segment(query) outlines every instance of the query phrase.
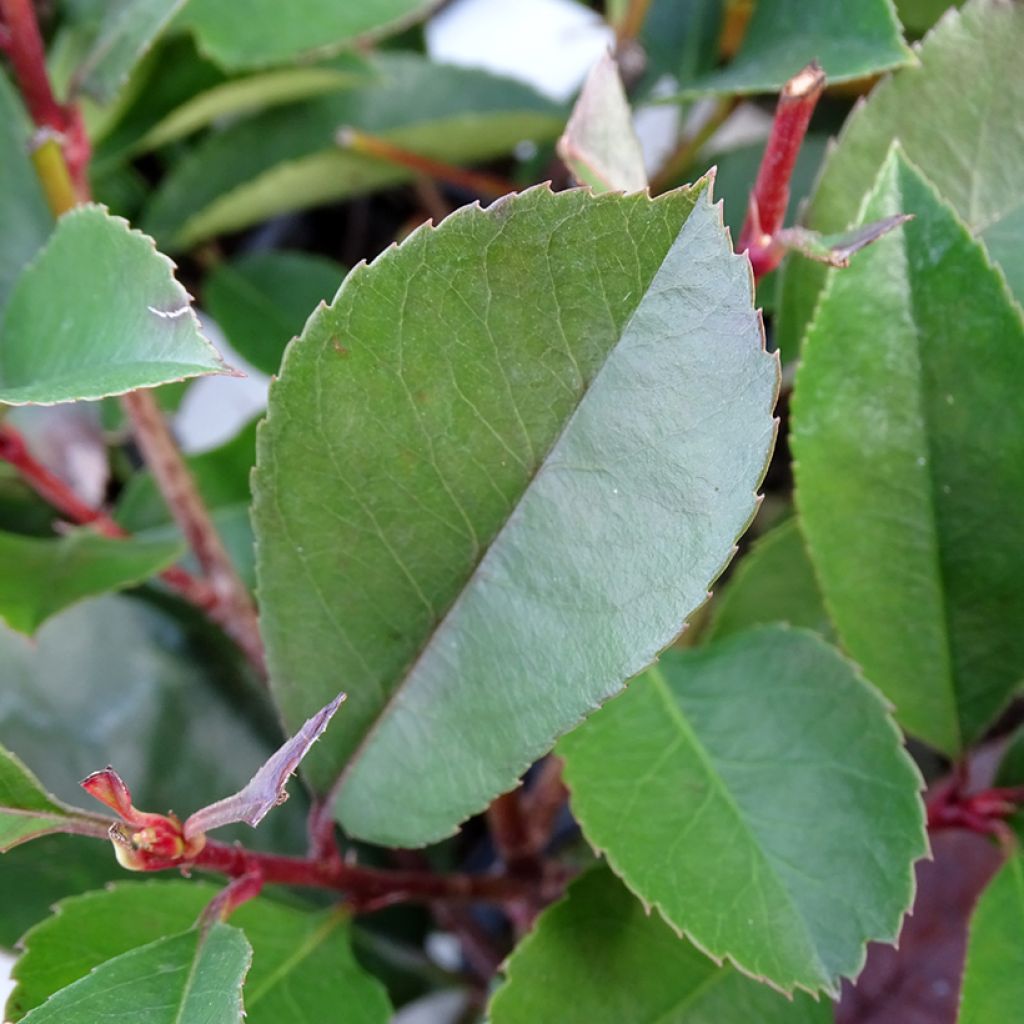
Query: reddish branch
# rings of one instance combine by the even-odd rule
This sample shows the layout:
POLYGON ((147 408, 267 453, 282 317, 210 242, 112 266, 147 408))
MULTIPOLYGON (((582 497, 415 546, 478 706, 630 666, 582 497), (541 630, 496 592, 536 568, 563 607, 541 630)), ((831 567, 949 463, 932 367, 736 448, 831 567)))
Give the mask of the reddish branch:
POLYGON ((65 158, 80 199, 86 198, 88 192, 87 171, 91 150, 80 112, 76 106, 59 103, 54 95, 46 68, 44 46, 31 0, 0 0, 0 12, 3 22, 0 44, 8 56, 32 121, 40 128, 52 130, 62 136, 65 158))
POLYGON ((930 831, 959 829, 1003 839, 1009 838, 1010 832, 1006 819, 1015 813, 1024 802, 1024 786, 988 788, 975 793, 966 792, 962 773, 955 773, 951 778, 935 788, 926 802, 927 825, 930 831))
POLYGON ((748 253, 756 277, 760 277, 776 267, 781 260, 783 252, 775 237, 782 228, 789 199, 791 176, 811 117, 825 86, 825 74, 816 62, 812 62, 786 84, 781 94, 770 134, 749 203, 747 215, 736 250, 748 253))

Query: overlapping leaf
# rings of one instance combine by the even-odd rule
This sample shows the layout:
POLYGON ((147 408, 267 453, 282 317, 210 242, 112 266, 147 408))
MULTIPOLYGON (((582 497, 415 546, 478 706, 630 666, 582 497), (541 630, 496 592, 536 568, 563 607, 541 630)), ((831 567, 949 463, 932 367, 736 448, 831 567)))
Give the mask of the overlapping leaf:
POLYGON ((276 698, 293 726, 345 685, 346 712, 310 756, 309 769, 320 788, 340 777, 334 809, 350 833, 386 843, 415 846, 446 835, 504 789, 564 731, 619 688, 677 634, 686 615, 702 602, 755 508, 754 496, 772 443, 776 363, 765 354, 746 263, 734 254, 703 186, 658 198, 533 190, 484 210, 469 207, 349 276, 331 307, 314 315, 287 356, 259 437, 254 510, 264 626, 276 698))
MULTIPOLYGON (((1019 301, 1024 300, 1024 177, 1015 170, 1024 160, 1024 141, 1020 129, 1020 111, 1024 102, 1024 77, 1018 73, 1020 54, 1024 49, 1024 6, 999 0, 972 0, 961 10, 948 13, 919 46, 919 65, 903 69, 877 87, 865 103, 852 113, 828 162, 804 219, 808 227, 826 233, 843 230, 856 220, 861 197, 882 166, 892 141, 897 138, 910 159, 923 170, 1001 267, 1019 301)), ((789 259, 784 272, 778 330, 782 352, 789 358, 796 355, 826 278, 825 270, 802 259, 789 259)))
POLYGON ((1024 633, 1018 627, 1024 613, 1024 554, 1017 535, 1020 502, 1024 499, 1024 403, 1018 383, 1024 376, 1024 320, 980 244, 913 166, 895 151, 887 162, 861 216, 866 220, 905 210, 917 218, 859 255, 849 269, 834 272, 809 333, 792 408, 798 508, 827 605, 845 646, 892 701, 903 727, 947 753, 956 754, 977 738, 1024 678, 1024 633))
POLYGON ((99 1019, 114 1024, 179 1024, 192 1021, 222 1024, 243 1024, 242 984, 251 962, 252 950, 241 930, 218 922, 207 931, 195 929, 158 940, 100 964, 92 972, 58 992, 23 1018, 26 1024, 95 1024, 99 1019))
POLYGON ((0 324, 0 402, 11 404, 48 404, 107 396, 204 374, 224 372, 226 367, 201 333, 187 293, 173 276, 173 264, 154 249, 152 241, 96 205, 81 205, 63 216, 43 250, 17 281, 0 324))
POLYGON ((1024 1003, 1024 857, 1015 850, 983 894, 971 920, 958 1024, 988 1024, 992 1022, 1014 1020, 1024 1003))
POLYGON ((606 867, 594 868, 571 885, 565 898, 544 913, 505 965, 506 979, 492 1000, 491 1024, 536 1024, 543 1021, 557 1021, 561 1024, 622 1024, 627 1021, 663 1024, 724 1024, 728 1022, 756 1022, 760 1024, 826 1024, 833 1019, 831 1007, 800 992, 791 1001, 728 966, 716 965, 673 932, 657 914, 649 914, 606 867))
POLYGON ((831 83, 860 78, 911 62, 913 54, 902 40, 899 23, 891 0, 817 0, 809 4, 801 0, 759 0, 737 56, 723 69, 705 76, 687 87, 687 92, 749 93, 777 91, 793 76, 814 59, 821 64, 831 83))
POLYGON ((348 124, 430 157, 461 163, 490 158, 511 151, 519 141, 554 139, 564 124, 564 112, 524 85, 475 70, 435 65, 410 54, 381 55, 372 63, 381 78, 373 84, 266 112, 216 134, 176 165, 157 190, 142 225, 164 244, 187 246, 219 232, 235 230, 280 213, 343 198, 410 180, 411 170, 336 146, 337 130, 348 124))
MULTIPOLYGON (((246 904, 232 915, 232 923, 242 930, 252 947, 253 957, 244 994, 247 1024, 276 1024, 293 1018, 312 1021, 329 1020, 343 1012, 350 1024, 385 1024, 391 1012, 383 987, 360 967, 352 954, 350 919, 342 910, 309 911, 259 899, 246 904)), ((124 883, 61 901, 54 915, 41 922, 24 939, 25 952, 14 967, 15 988, 7 1005, 8 1019, 17 1021, 56 992, 83 978, 100 965, 153 942, 190 928, 219 890, 215 885, 201 882, 153 881, 124 883)))
POLYGON ((45 620, 77 601, 106 592, 125 588, 142 582, 173 563, 183 551, 183 545, 172 541, 150 541, 135 539, 113 539, 102 536, 89 529, 79 529, 52 540, 0 532, 0 617, 12 628, 27 634, 33 634, 45 620))
POLYGON ((754 629, 697 651, 664 653, 660 665, 633 682, 627 691, 560 743, 573 809, 589 841, 604 854, 629 888, 704 951, 782 989, 837 992, 841 977, 854 977, 863 964, 868 940, 894 942, 913 895, 913 861, 927 852, 918 775, 878 694, 863 683, 854 666, 813 633, 777 626, 754 629))

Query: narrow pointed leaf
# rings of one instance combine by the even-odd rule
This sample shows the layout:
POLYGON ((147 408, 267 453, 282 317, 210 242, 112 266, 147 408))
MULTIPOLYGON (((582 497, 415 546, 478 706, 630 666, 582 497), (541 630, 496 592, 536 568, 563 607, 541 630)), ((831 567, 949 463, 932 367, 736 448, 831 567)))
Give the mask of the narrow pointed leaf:
POLYGON ((345 694, 340 694, 307 721, 297 733, 277 750, 260 768, 246 786, 238 792, 192 814, 185 823, 184 832, 186 839, 228 824, 243 822, 255 828, 271 809, 287 800, 286 784, 316 740, 320 738, 335 713, 345 699, 345 694))
POLYGON ((12 628, 31 635, 51 616, 81 599, 139 584, 175 562, 183 552, 183 545, 173 541, 150 541, 135 539, 112 539, 83 528, 54 539, 35 538, 0 532, 0 617, 12 628))
POLYGON ((686 87, 686 95, 705 93, 749 93, 777 91, 791 77, 812 60, 818 60, 831 83, 860 78, 912 62, 912 53, 902 39, 899 22, 891 0, 818 0, 809 4, 802 0, 759 0, 743 38, 743 44, 735 59, 723 69, 704 76, 686 87))
POLYGON ((711 620, 701 639, 708 641, 735 634, 753 626, 780 623, 811 629, 832 640, 833 631, 797 520, 794 516, 765 533, 739 561, 725 585, 716 594, 712 607, 711 620))
POLYGON ((350 834, 407 847, 439 839, 505 789, 563 733, 651 661, 703 599, 750 518, 774 432, 775 360, 765 354, 746 264, 735 255, 703 185, 658 198, 533 190, 483 209, 469 207, 349 275, 331 308, 316 312, 288 353, 259 437, 254 510, 263 616, 276 698, 290 723, 300 721, 345 683, 347 710, 306 763, 321 789, 339 778, 335 809, 350 834))
POLYGON ((99 206, 85 204, 64 215, 43 250, 19 278, 0 324, 0 402, 11 404, 46 404, 103 397, 198 375, 223 372, 227 369, 201 331, 186 291, 173 277, 173 263, 156 251, 151 240, 99 206))
POLYGON ((615 59, 607 51, 589 73, 566 128, 557 145, 558 153, 580 183, 591 186, 596 191, 638 191, 648 186, 642 151, 632 123, 632 115, 615 59))
POLYGON ((918 775, 880 696, 862 681, 855 667, 815 634, 780 626, 758 628, 696 651, 665 653, 662 661, 560 744, 573 808, 586 836, 635 893, 707 954, 733 961, 742 971, 787 991, 799 988, 836 994, 841 977, 854 977, 863 964, 868 940, 894 942, 913 897, 913 862, 927 851, 918 775))
POLYGON ((182 9, 187 0, 117 0, 108 4, 89 51, 75 74, 74 80, 75 88, 88 93, 101 102, 109 102, 127 79, 132 69, 150 48, 178 11, 182 9))
POLYGON ((182 1024, 193 1021, 214 1024, 243 1024, 242 984, 251 962, 252 950, 241 930, 218 922, 206 933, 195 929, 158 940, 102 963, 86 976, 59 991, 22 1019, 28 1024, 95 1024, 99 1019, 110 1024, 182 1024))
MULTIPOLYGON (((919 64, 902 69, 871 92, 866 102, 854 110, 829 156, 816 191, 803 218, 806 227, 826 234, 841 231, 857 221, 859 202, 881 168, 893 140, 897 138, 911 161, 922 168, 976 237, 981 238, 1004 271, 1019 302, 1024 300, 1024 176, 1016 171, 1024 161, 1024 142, 1020 130, 1020 111, 1024 105, 1024 75, 1019 74, 1020 53, 1024 51, 1024 5, 999 0, 971 0, 960 10, 947 13, 918 47, 919 64)), ((792 257, 786 263, 781 287, 782 303, 778 327, 780 347, 787 358, 795 357, 826 278, 826 269, 792 257)))
MULTIPOLYGON (((245 994, 246 1024, 278 1024, 286 1020, 330 1021, 342 1008, 351 1024, 383 1024, 390 1018, 390 1006, 382 986, 356 963, 351 948, 352 929, 349 916, 342 910, 312 911, 260 899, 245 903, 230 919, 245 935, 253 949, 252 966, 247 976, 245 994)), ((122 883, 62 901, 51 916, 32 929, 22 942, 25 950, 12 971, 16 986, 7 1004, 7 1019, 16 1022, 55 992, 84 977, 101 964, 148 943, 191 927, 221 888, 208 882, 149 881, 122 883)))
POLYGON ((910 219, 909 215, 897 214, 861 226, 848 231, 830 235, 825 235, 798 227, 784 229, 777 234, 776 240, 784 249, 798 252, 806 258, 831 267, 842 268, 849 266, 851 257, 864 248, 880 239, 910 219))
POLYGON ((1024 1004, 1024 857, 1015 850, 983 894, 971 920, 958 1024, 989 1024, 1017 1019, 1024 1004))
POLYGON ((108 823, 98 817, 69 807, 48 794, 36 778, 17 757, 0 746, 0 853, 5 853, 19 844, 34 838, 52 833, 63 832, 104 837, 108 823))
POLYGON ((903 229, 860 254, 848 269, 834 272, 810 330, 792 406, 798 508, 826 602, 845 647, 896 706, 898 720, 909 731, 949 754, 957 754, 978 737, 1024 678, 1024 587, 1024 552, 1018 538, 1019 507, 1024 498, 1024 402, 1018 382, 1024 378, 1024 319, 983 249, 917 170, 894 150, 862 212, 868 221, 901 209, 916 215, 903 229))
POLYGON ((799 992, 792 1001, 727 966, 718 966, 681 938, 656 914, 650 914, 606 867, 596 867, 573 883, 562 901, 544 912, 528 935, 517 947, 505 966, 506 980, 492 998, 490 1024, 535 1024, 546 1020, 562 1024, 738 1024, 827 1024, 832 1021, 832 1008, 799 992))
POLYGON ((401 30, 425 16, 438 0, 360 0, 356 3, 333 0, 294 0, 285 7, 274 0, 248 0, 244 17, 239 17, 236 9, 220 0, 190 0, 181 21, 195 32, 201 50, 226 68, 234 69, 290 62, 300 57, 314 55, 321 56, 401 30))

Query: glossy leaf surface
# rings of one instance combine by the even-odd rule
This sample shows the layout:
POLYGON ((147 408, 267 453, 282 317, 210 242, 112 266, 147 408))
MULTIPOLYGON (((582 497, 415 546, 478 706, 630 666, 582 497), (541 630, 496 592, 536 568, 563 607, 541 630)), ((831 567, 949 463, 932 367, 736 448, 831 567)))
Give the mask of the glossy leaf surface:
POLYGON ((350 834, 386 843, 415 846, 446 835, 514 781, 552 742, 651 661, 705 596, 750 517, 774 432, 775 360, 765 354, 746 263, 734 254, 703 186, 660 198, 533 190, 483 209, 469 207, 349 275, 332 307, 315 314, 288 354, 259 437, 254 509, 264 626, 276 699, 294 726, 345 685, 346 710, 306 762, 317 786, 327 787, 339 776, 335 810, 350 834))
POLYGON ((859 972, 868 940, 894 942, 913 895, 913 861, 927 852, 917 772, 879 695, 860 678, 855 667, 813 633, 778 626, 755 629, 697 651, 664 653, 660 662, 560 744, 573 809, 590 843, 602 852, 631 889, 702 950, 782 989, 837 992, 839 980, 859 972))
POLYGON ((226 367, 201 333, 186 290, 174 279, 172 263, 155 250, 152 241, 97 205, 83 205, 64 215, 36 260, 22 273, 11 295, 0 326, 0 402, 11 404, 45 404, 97 398, 205 374, 224 372, 226 367))
POLYGON ((331 301, 347 271, 333 260, 300 252, 270 250, 247 255, 236 261, 220 264, 208 277, 204 291, 206 306, 226 335, 233 348, 254 366, 269 376, 278 372, 285 345, 300 333, 308 317, 320 302, 331 301))
POLYGON ((825 600, 844 645, 895 705, 898 719, 906 729, 948 754, 956 754, 978 737, 1024 678, 1024 633, 1017 626, 1024 616, 1024 552, 1017 540, 1018 508, 1024 496, 1024 400, 1017 382, 1024 378, 1024 320, 983 249, 912 165, 894 151, 861 215, 868 220, 902 210, 916 215, 903 229, 859 254, 849 269, 834 272, 809 333, 792 406, 798 509, 825 600))
POLYGON ((911 51, 902 40, 899 23, 891 0, 813 0, 759 0, 745 33, 740 51, 729 65, 700 79, 686 89, 688 93, 712 92, 737 93, 775 92, 812 60, 818 60, 832 84, 864 77, 913 61, 911 51))
POLYGON ((164 243, 184 247, 220 232, 240 229, 273 215, 345 198, 411 180, 414 174, 404 167, 337 147, 337 130, 347 125, 387 138, 391 142, 427 156, 455 163, 474 162, 509 152, 523 139, 542 141, 555 137, 564 125, 564 112, 523 84, 475 70, 435 65, 409 53, 378 56, 372 66, 382 78, 371 85, 268 111, 213 135, 176 166, 155 192, 142 225, 164 243))
POLYGON ((561 1024, 716 1024, 752 1022, 759 1024, 826 1024, 833 1019, 830 1007, 799 992, 792 1001, 727 966, 718 966, 675 933, 658 915, 646 912, 641 904, 606 867, 595 868, 573 883, 563 901, 548 909, 513 953, 505 968, 506 980, 491 1001, 491 1024, 535 1024, 542 1021, 557 1021, 561 1024))
POLYGON ((400 30, 425 16, 436 0, 364 0, 342 3, 331 0, 294 0, 284 7, 275 0, 248 0, 244 17, 239 17, 236 8, 219 0, 190 0, 181 20, 196 34, 200 48, 223 66, 234 69, 288 62, 302 56, 325 54, 400 30))
POLYGON ((216 922, 206 934, 196 929, 155 941, 99 965, 94 971, 56 994, 22 1019, 28 1024, 95 1024, 100 1020, 114 1024, 243 1024, 242 985, 253 954, 244 934, 235 927, 216 922))
POLYGON ((183 551, 183 546, 175 542, 106 538, 85 527, 51 540, 0 532, 0 617, 12 628, 31 635, 51 616, 77 601, 109 591, 123 589, 140 583, 172 564, 183 551))
MULTIPOLYGON (((999 0, 973 0, 961 10, 948 13, 918 47, 918 66, 906 67, 879 85, 851 115, 825 166, 819 186, 803 219, 808 227, 826 233, 842 231, 857 220, 860 201, 880 170, 893 140, 898 139, 910 160, 920 167, 1001 266, 1019 302, 1024 299, 1024 176, 1016 171, 1024 160, 1024 139, 1020 127, 1020 111, 1024 105, 1024 75, 1018 74, 1020 55, 1024 50, 1024 6, 999 0)), ((805 260, 790 258, 785 266, 779 327, 780 347, 787 358, 795 357, 827 276, 823 269, 805 260)))
POLYGON ((958 1024, 988 1024, 992 1022, 1013 1020, 1024 1004, 1024 859, 1018 850, 1013 852, 982 895, 971 920, 958 1024))
MULTIPOLYGON (((253 948, 252 966, 247 977, 244 998, 247 1024, 277 1024, 289 1020, 329 1021, 344 1009, 344 1019, 352 1024, 383 1024, 390 1018, 390 1005, 381 985, 362 970, 352 955, 350 920, 340 910, 314 911, 285 906, 263 898, 245 904, 232 915, 231 923, 243 932, 253 948)), ((17 985, 8 1003, 8 1016, 14 1022, 59 990, 84 977, 102 963, 192 926, 221 887, 210 883, 178 881, 121 882, 113 887, 64 900, 51 915, 24 938, 26 950, 13 969, 17 985)))

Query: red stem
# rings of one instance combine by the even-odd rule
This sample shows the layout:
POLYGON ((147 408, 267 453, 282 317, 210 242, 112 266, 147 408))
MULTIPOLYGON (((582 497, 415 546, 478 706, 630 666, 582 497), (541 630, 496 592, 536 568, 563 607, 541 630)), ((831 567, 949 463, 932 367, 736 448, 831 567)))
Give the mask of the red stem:
POLYGON ((88 190, 86 175, 90 154, 90 146, 80 113, 76 107, 59 103, 53 93, 45 61, 45 50, 32 0, 0 0, 0 9, 4 22, 3 47, 9 58, 28 111, 34 123, 41 128, 49 128, 63 136, 63 147, 70 172, 80 197, 84 198, 88 190))
POLYGON ((524 813, 521 790, 517 789, 500 796, 492 802, 487 812, 488 823, 493 841, 502 860, 510 872, 520 877, 536 877, 540 872, 540 866, 535 855, 530 824, 524 813))
POLYGON ((778 266, 782 256, 782 248, 775 244, 775 235, 782 229, 789 198, 791 176, 811 117, 825 86, 825 75, 818 62, 813 62, 787 82, 781 93, 773 124, 749 203, 747 215, 736 250, 748 253, 756 279, 778 266))
POLYGON ((424 871, 386 870, 356 866, 337 859, 322 861, 252 851, 210 840, 194 862, 196 868, 213 871, 236 878, 258 874, 263 883, 330 889, 346 893, 355 908, 363 911, 374 910, 399 902, 486 902, 503 904, 537 899, 537 887, 524 881, 502 876, 454 874, 443 875, 424 871))

